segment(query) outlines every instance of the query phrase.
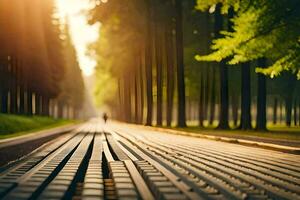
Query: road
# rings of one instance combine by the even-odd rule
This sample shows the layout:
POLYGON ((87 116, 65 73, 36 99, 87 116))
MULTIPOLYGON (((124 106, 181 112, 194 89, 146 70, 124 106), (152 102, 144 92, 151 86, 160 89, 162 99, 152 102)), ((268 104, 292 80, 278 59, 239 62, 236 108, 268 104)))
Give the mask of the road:
POLYGON ((300 156, 252 147, 248 147, 240 145, 184 136, 175 135, 154 131, 136 126, 121 124, 112 124, 104 125, 94 120, 71 132, 49 142, 41 147, 34 153, 15 164, 0 174, 0 199, 10 200, 33 199, 81 199, 86 200, 95 199, 144 199, 148 200, 155 199, 175 200, 186 199, 288 199, 295 200, 300 199, 300 156))

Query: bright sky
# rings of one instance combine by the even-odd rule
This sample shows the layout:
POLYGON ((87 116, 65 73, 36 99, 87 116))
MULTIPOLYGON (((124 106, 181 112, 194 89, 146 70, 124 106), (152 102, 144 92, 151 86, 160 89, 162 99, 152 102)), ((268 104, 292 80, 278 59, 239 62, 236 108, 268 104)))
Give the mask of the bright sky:
POLYGON ((98 36, 99 25, 90 26, 87 23, 86 17, 82 11, 91 7, 90 0, 56 0, 59 14, 63 21, 67 15, 69 20, 72 39, 76 49, 80 66, 83 72, 86 76, 92 75, 96 64, 90 57, 86 56, 87 45, 92 42, 96 40, 98 36))

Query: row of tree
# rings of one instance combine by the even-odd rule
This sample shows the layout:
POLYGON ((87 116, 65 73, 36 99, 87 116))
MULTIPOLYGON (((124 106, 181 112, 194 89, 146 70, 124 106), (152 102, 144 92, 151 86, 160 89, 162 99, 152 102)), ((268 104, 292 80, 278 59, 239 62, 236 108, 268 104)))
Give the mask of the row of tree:
POLYGON ((58 18, 55 17, 55 0, 26 0, 22 1, 14 0, 0 0, 0 42, 1 46, 0 53, 0 93, 1 99, 0 104, 1 106, 0 113, 26 114, 30 115, 34 114, 47 116, 52 115, 58 117, 74 117, 81 108, 84 86, 76 55, 75 50, 71 41, 67 25, 63 27, 58 18))
POLYGON ((90 11, 90 23, 101 22, 99 41, 90 46, 90 56, 94 57, 98 63, 96 71, 97 85, 95 92, 97 103, 110 105, 112 113, 117 119, 128 122, 143 123, 151 126, 155 118, 158 126, 166 125, 171 126, 175 118, 178 126, 182 127, 186 126, 186 115, 189 120, 197 120, 200 126, 217 123, 220 129, 228 129, 231 119, 234 126, 245 130, 252 129, 254 124, 258 130, 265 130, 267 121, 267 107, 273 107, 272 118, 276 124, 278 117, 282 118, 284 109, 286 125, 291 125, 293 112, 293 120, 295 125, 299 124, 299 83, 296 78, 299 68, 297 61, 299 54, 298 48, 299 42, 299 9, 294 0, 260 2, 262 1, 226 1, 160 0, 125 0, 121 2, 116 0, 111 0, 105 3, 97 3, 94 9, 90 11), (285 35, 284 44, 280 44, 280 50, 275 47, 285 35), (274 79, 269 79, 263 74, 270 75, 274 79), (284 52, 292 54, 286 57, 284 52), (256 114, 255 124, 252 119, 256 114), (194 56, 198 54, 208 56, 194 56), (212 51, 210 46, 213 40, 212 51), (281 108, 284 102, 285 109, 281 108))

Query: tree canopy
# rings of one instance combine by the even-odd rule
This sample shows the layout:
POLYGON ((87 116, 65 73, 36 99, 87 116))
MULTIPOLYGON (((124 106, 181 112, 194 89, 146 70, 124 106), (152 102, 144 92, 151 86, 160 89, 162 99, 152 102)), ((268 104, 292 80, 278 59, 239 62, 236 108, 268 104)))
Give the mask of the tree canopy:
POLYGON ((240 63, 256 60, 260 58, 266 58, 270 60, 270 64, 266 69, 258 68, 257 71, 273 77, 280 75, 284 71, 289 71, 294 74, 300 79, 300 69, 299 65, 300 57, 300 5, 298 0, 282 0, 262 1, 258 0, 250 1, 206 1, 198 0, 198 4, 197 8, 202 10, 209 9, 213 10, 213 6, 217 3, 222 3, 224 11, 231 6, 235 6, 235 16, 232 20, 233 24, 233 32, 226 31, 222 31, 223 37, 213 41, 212 48, 214 50, 210 55, 195 56, 198 61, 220 61, 224 59, 228 59, 228 63, 234 65, 240 63))

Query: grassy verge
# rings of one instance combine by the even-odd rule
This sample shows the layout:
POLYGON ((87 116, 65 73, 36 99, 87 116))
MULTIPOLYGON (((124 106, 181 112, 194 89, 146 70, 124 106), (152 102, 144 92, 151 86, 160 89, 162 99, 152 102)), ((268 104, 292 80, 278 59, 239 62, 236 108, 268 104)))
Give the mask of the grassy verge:
POLYGON ((0 139, 4 139, 19 136, 33 132, 51 128, 53 128, 69 124, 75 123, 78 121, 73 120, 69 120, 55 119, 47 117, 35 116, 24 116, 16 115, 0 114, 0 139))
POLYGON ((300 141, 300 128, 298 127, 289 128, 287 127, 269 127, 269 131, 265 132, 253 131, 230 130, 225 130, 207 129, 201 128, 194 126, 190 126, 192 127, 184 128, 174 128, 177 130, 195 133, 203 134, 208 135, 230 137, 256 137, 274 139, 292 140, 296 140, 300 141))

